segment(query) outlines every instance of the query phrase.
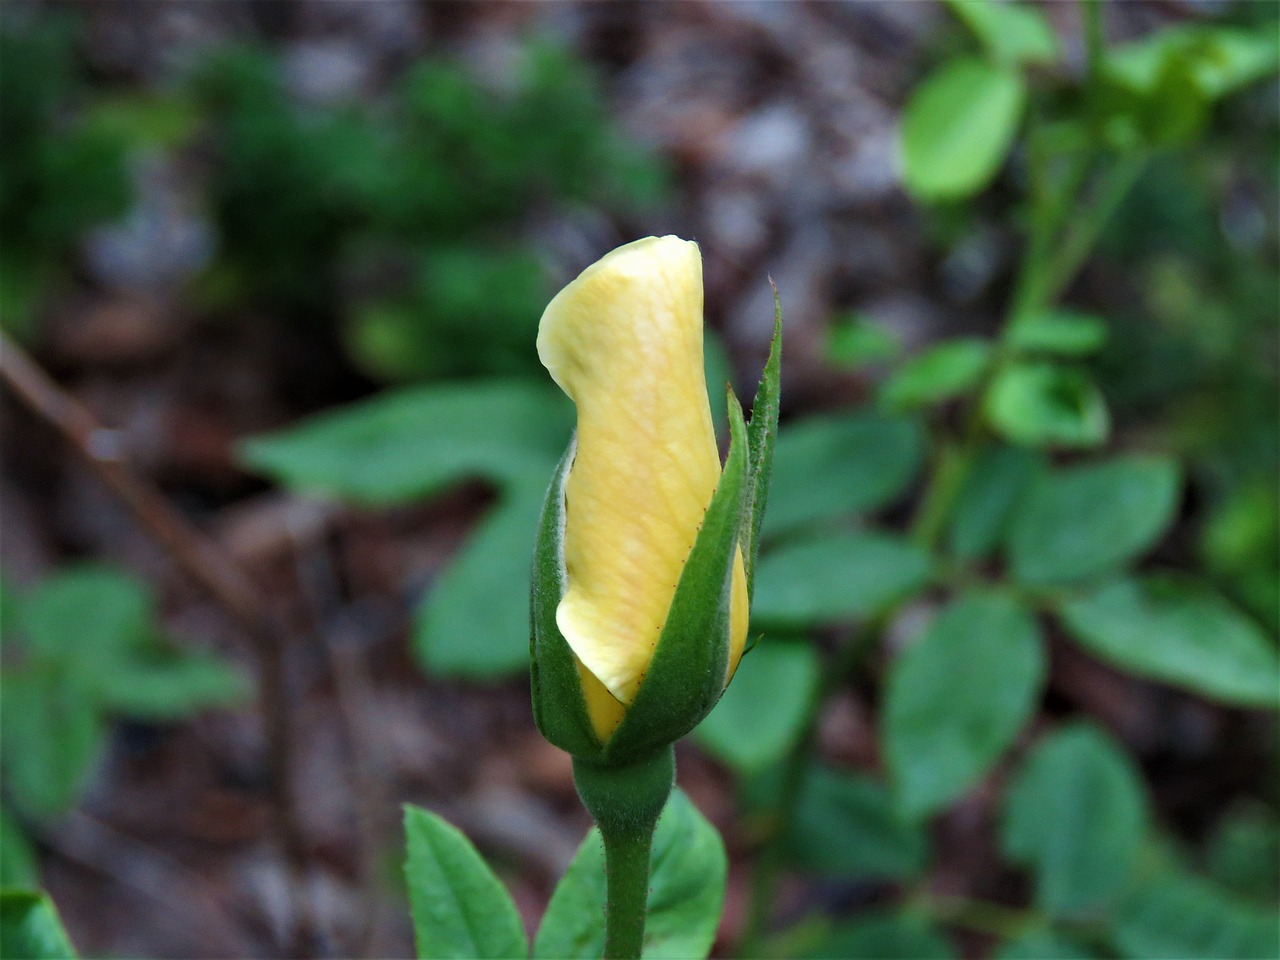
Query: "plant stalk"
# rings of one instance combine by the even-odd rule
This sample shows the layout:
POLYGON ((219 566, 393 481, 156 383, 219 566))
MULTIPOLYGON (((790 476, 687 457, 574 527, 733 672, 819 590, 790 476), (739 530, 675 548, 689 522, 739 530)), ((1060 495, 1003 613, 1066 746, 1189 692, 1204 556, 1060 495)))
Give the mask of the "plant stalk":
POLYGON ((650 856, 654 831, 652 826, 637 829, 601 831, 605 846, 607 902, 606 909, 606 936, 604 954, 605 960, 639 960, 643 944, 647 905, 650 856))
POLYGON ((674 747, 669 745, 646 759, 619 766, 598 765, 574 758, 574 778, 580 797, 599 828, 605 849, 606 895, 604 960, 639 960, 643 943, 647 907, 650 855, 657 822, 674 784, 674 747))

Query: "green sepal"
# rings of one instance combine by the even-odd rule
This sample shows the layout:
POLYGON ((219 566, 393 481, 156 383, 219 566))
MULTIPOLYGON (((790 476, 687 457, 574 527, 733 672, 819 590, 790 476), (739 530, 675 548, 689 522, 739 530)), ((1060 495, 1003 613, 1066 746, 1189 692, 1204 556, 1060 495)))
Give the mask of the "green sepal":
POLYGON ((774 446, 777 437, 780 402, 780 374, 782 339, 782 312, 779 293, 775 284, 773 288, 775 316, 770 352, 753 402, 751 420, 747 431, 749 464, 745 502, 745 518, 741 539, 749 598, 754 594, 754 567, 758 552, 760 532, 763 522, 772 470, 774 446))
POLYGON ((531 636, 530 645, 532 704, 536 725, 547 740, 576 757, 594 759, 600 756, 602 746, 594 732, 582 690, 574 654, 556 624, 556 612, 566 588, 566 575, 563 554, 563 534, 565 519, 565 483, 576 452, 576 435, 571 439, 549 486, 536 535, 531 582, 531 636))
POLYGON ((605 745, 600 762, 617 765, 650 754, 685 735, 707 715, 723 693, 728 668, 733 560, 745 519, 745 498, 748 486, 747 433, 740 404, 730 390, 728 406, 732 439, 725 467, 681 575, 647 674, 617 730, 605 745))

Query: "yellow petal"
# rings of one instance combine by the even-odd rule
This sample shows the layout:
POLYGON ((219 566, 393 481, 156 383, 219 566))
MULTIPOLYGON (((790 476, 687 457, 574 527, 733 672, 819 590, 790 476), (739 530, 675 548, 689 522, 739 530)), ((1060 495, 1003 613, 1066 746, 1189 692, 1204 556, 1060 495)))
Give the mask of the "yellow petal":
MULTIPOLYGON (((566 482, 565 559, 568 587, 557 611, 557 624, 582 666, 605 690, 583 681, 597 733, 606 739, 634 697, 652 657, 679 577, 719 478, 720 468, 704 377, 701 258, 696 244, 673 237, 641 239, 616 249, 583 272, 550 302, 539 325, 538 350, 543 363, 578 408, 577 453, 566 482)), ((746 631, 746 585, 740 553, 734 560, 730 675, 740 655, 746 631)))

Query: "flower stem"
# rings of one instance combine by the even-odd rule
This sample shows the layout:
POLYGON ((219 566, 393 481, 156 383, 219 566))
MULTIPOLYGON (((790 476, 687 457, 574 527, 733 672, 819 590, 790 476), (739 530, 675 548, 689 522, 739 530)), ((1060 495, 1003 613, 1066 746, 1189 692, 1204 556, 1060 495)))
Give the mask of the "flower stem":
POLYGON ((646 916, 649 868, 653 829, 602 832, 605 847, 607 896, 606 915, 606 938, 604 952, 605 960, 636 960, 641 956, 646 916))
POLYGON ((580 797, 600 830, 605 849, 606 891, 606 923, 605 960, 638 960, 642 949, 647 906, 650 854, 656 824, 674 783, 674 748, 669 745, 647 758, 626 765, 602 766, 574 759, 574 776, 580 797))

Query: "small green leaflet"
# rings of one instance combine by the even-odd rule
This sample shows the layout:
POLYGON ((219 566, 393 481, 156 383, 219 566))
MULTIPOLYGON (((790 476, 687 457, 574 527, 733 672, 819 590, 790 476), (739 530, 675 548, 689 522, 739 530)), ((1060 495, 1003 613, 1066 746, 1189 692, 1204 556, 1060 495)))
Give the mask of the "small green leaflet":
POLYGON ((948 805, 982 777, 1013 742, 1036 708, 1046 671, 1041 641, 1034 618, 1011 598, 993 593, 969 593, 958 598, 942 611, 917 640, 895 659, 889 674, 882 726, 888 763, 901 808, 911 817, 922 817, 948 805))
POLYGON ((977 58, 957 58, 938 66, 913 94, 905 109, 902 121, 903 180, 908 191, 919 200, 926 202, 961 199, 977 193, 994 179, 1012 145, 1022 117, 1026 99, 1025 84, 1016 70, 977 58))
POLYGON ((1085 723, 1072 723, 1045 738, 1036 746, 1012 781, 1007 794, 1002 833, 1003 850, 1011 860, 1029 867, 1035 879, 1036 903, 1053 916, 1076 916, 1113 902, 1130 879, 1147 827, 1143 786, 1128 757, 1098 729, 1085 723))

